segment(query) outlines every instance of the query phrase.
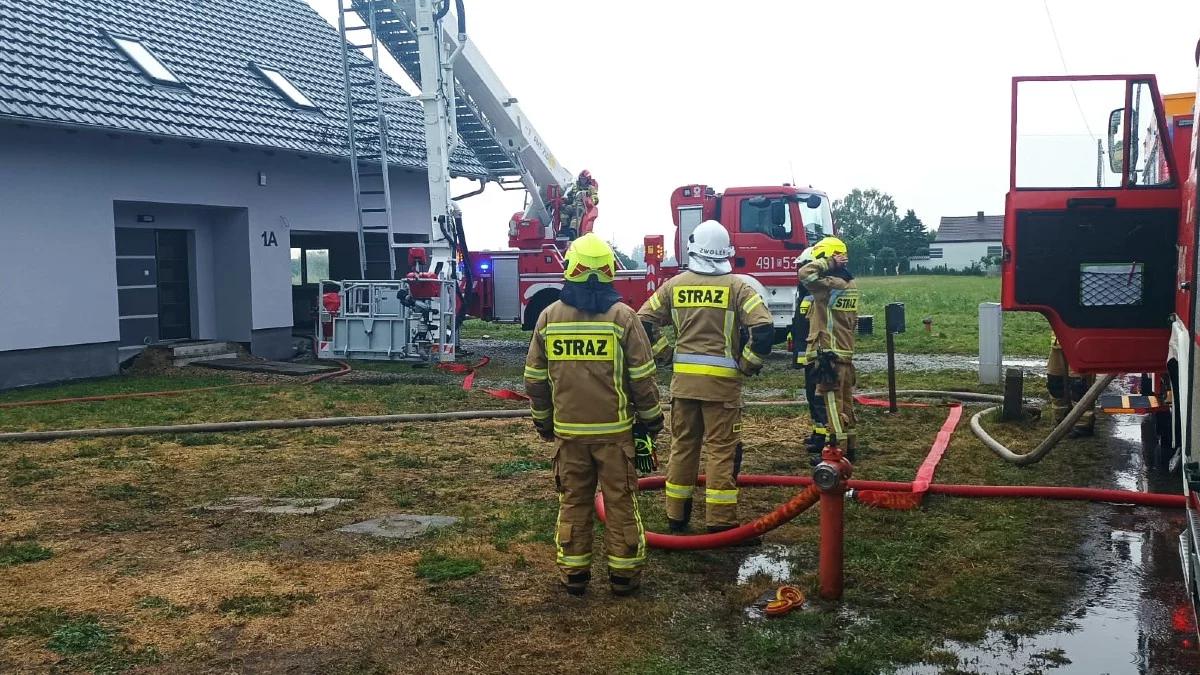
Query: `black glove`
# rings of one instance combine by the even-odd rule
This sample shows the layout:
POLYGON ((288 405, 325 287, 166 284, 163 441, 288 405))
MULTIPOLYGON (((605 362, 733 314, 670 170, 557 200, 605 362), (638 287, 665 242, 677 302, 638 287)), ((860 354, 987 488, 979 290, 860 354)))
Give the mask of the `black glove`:
POLYGON ((837 362, 837 357, 835 353, 831 351, 820 351, 817 355, 816 363, 813 369, 813 374, 818 384, 835 385, 838 381, 838 375, 836 366, 837 362))
POLYGON ((662 428, 662 417, 649 421, 659 426, 652 431, 646 423, 638 423, 634 425, 634 466, 642 476, 655 471, 659 466, 659 456, 654 447, 654 438, 662 428))
POLYGON ((546 441, 551 441, 555 439, 553 428, 553 422, 551 418, 541 420, 535 419, 533 423, 540 437, 546 441))

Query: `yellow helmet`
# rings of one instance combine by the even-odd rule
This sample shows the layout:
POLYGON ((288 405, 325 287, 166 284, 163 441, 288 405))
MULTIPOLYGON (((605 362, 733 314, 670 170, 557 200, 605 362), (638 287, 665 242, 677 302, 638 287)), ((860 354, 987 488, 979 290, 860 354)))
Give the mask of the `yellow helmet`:
POLYGON ((821 239, 812 249, 813 259, 830 258, 836 255, 847 255, 848 249, 845 243, 837 237, 828 236, 821 239))
POLYGON ((564 277, 567 282, 584 283, 589 276, 595 276, 600 282, 610 283, 615 279, 616 262, 614 254, 610 246, 594 233, 587 233, 572 242, 566 254, 564 277))

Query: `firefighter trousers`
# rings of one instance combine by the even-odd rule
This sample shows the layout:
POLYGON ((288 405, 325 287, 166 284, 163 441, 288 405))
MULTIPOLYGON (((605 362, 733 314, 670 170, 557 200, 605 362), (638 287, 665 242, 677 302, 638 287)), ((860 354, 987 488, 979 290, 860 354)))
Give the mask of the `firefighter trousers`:
MULTIPOLYGON (((1069 369, 1061 346, 1054 344, 1051 348, 1047 364, 1047 389, 1051 399, 1051 407, 1053 411, 1053 421, 1057 424, 1067 416, 1074 405, 1095 382, 1095 375, 1081 375, 1069 369)), ((1094 410, 1087 410, 1075 424, 1072 430, 1077 434, 1090 435, 1094 432, 1095 418, 1094 410)))
POLYGON ((634 447, 631 435, 628 439, 604 440, 557 439, 555 443, 554 472, 560 503, 555 536, 557 563, 564 582, 567 575, 590 570, 592 560, 594 499, 598 483, 603 494, 607 518, 604 540, 610 574, 617 577, 638 578, 645 561, 646 542, 637 499, 637 476, 634 464, 634 447))
POLYGON ((812 424, 812 434, 820 436, 826 436, 828 419, 825 397, 817 395, 817 384, 814 372, 815 364, 809 363, 804 366, 806 396, 812 424))
POLYGON ((828 427, 828 436, 831 441, 835 440, 844 451, 854 450, 858 444, 855 431, 856 419, 854 408, 853 391, 856 381, 856 373, 852 361, 839 361, 834 365, 837 376, 836 383, 817 383, 816 390, 818 397, 823 398, 827 409, 828 427))
POLYGON ((672 520, 687 521, 698 475, 702 449, 706 458, 706 525, 710 527, 726 527, 739 524, 737 516, 738 491, 735 478, 735 460, 741 433, 741 401, 709 401, 676 398, 672 400, 671 419, 672 446, 667 468, 666 497, 667 516, 672 520))

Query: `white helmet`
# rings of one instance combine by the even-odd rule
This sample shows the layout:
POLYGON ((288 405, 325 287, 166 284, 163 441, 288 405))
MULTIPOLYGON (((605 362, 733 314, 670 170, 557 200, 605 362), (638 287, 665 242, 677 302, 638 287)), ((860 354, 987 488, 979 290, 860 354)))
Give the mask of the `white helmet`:
POLYGON ((696 273, 714 275, 731 273, 732 269, 729 259, 735 252, 731 245, 728 231, 716 220, 707 220, 698 225, 688 238, 688 268, 696 273))
POLYGON ((796 258, 795 263, 797 267, 799 267, 813 261, 815 258, 813 253, 814 247, 810 246, 803 251, 800 256, 796 258))

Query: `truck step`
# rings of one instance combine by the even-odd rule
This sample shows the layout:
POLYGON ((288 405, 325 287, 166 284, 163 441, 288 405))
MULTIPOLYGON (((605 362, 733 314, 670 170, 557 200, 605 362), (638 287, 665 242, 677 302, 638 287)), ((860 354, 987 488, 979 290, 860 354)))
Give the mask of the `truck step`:
POLYGON ((1103 412, 1110 414, 1141 414, 1165 412, 1170 410, 1169 401, 1155 396, 1133 395, 1102 395, 1100 399, 1100 406, 1103 412))

